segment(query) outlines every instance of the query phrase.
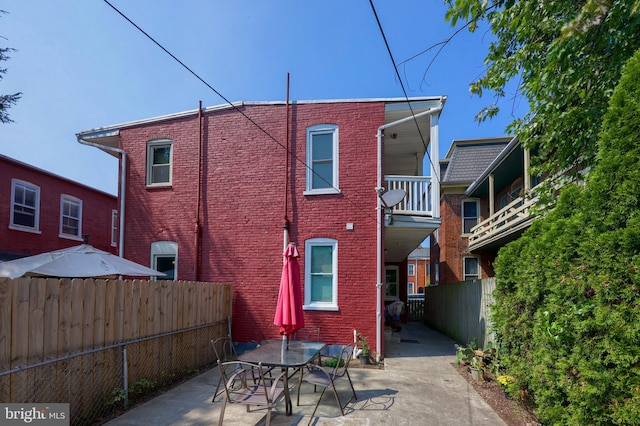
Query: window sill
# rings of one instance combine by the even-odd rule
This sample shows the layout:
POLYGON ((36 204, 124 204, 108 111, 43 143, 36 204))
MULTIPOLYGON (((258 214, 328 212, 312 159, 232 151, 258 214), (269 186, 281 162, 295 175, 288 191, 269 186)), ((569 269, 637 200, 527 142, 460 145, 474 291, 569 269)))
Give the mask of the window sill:
POLYGON ((332 195, 339 194, 342 192, 338 189, 332 188, 325 188, 327 189, 315 190, 305 190, 302 194, 306 196, 321 195, 332 195))
POLYGON ((325 304, 327 305, 303 305, 303 310, 328 311, 338 311, 339 309, 337 305, 329 304, 325 304))
POLYGON ((59 238, 67 239, 72 240, 79 241, 83 241, 83 238, 79 236, 75 235, 66 234, 60 233, 59 236, 59 238))
POLYGON ((146 189, 150 190, 157 189, 170 189, 172 188, 172 184, 170 183, 165 183, 161 184, 148 184, 146 185, 146 189))
POLYGON ((9 229, 19 231, 32 233, 37 234, 41 234, 41 231, 37 229, 33 228, 25 227, 14 225, 9 225, 9 229))

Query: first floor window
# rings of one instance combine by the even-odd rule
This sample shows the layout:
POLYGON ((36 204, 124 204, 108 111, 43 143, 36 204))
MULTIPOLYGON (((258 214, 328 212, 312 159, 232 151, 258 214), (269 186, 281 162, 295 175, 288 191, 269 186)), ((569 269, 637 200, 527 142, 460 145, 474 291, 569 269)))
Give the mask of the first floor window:
POLYGON ((111 246, 116 246, 118 241, 118 211, 114 209, 112 212, 111 234, 111 246))
POLYGON ((147 148, 147 186, 157 186, 170 185, 172 181, 172 140, 155 140, 148 143, 147 148))
POLYGON ((168 241, 160 241, 151 243, 151 268, 152 268, 167 275, 165 276, 155 277, 156 280, 176 280, 178 275, 177 273, 178 269, 178 246, 176 242, 168 241))
POLYGON ((81 226, 82 222, 82 202, 80 199, 67 195, 61 195, 60 236, 65 237, 71 237, 79 239, 81 236, 82 230, 81 226))
POLYGON ((13 179, 12 182, 12 194, 11 213, 10 228, 34 231, 39 231, 39 215, 40 193, 40 188, 30 183, 13 179))
POLYGON ((337 240, 325 238, 316 238, 305 241, 305 266, 304 309, 331 310, 338 310, 337 297, 338 286, 337 283, 337 253, 338 245, 337 240))
POLYGON ((395 300, 399 299, 399 268, 396 266, 385 266, 385 300, 395 300))
POLYGON ((414 283, 412 282, 408 282, 407 287, 408 294, 413 294, 417 293, 415 291, 414 283))
POLYGON ((475 257, 464 257, 463 260, 463 281, 478 279, 480 278, 479 258, 475 257))

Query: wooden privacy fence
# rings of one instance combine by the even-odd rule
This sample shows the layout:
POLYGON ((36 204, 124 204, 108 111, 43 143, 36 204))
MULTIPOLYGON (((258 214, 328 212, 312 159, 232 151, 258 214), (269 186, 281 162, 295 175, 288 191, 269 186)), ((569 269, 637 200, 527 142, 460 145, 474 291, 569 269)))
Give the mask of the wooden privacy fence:
POLYGON ((231 315, 232 285, 199 282, 85 279, 19 278, 14 280, 0 279, 0 401, 44 403, 63 402, 70 403, 71 417, 85 419, 94 417, 100 405, 123 400, 117 390, 123 391, 125 402, 128 387, 138 383, 157 383, 169 380, 180 374, 212 363, 214 359, 209 340, 227 334, 227 320, 231 315))
POLYGON ((494 342, 495 338, 491 330, 490 306, 493 302, 492 294, 495 289, 495 277, 486 279, 477 280, 426 287, 425 304, 425 323, 431 327, 447 335, 463 345, 475 340, 480 348, 486 347, 489 342, 494 342))

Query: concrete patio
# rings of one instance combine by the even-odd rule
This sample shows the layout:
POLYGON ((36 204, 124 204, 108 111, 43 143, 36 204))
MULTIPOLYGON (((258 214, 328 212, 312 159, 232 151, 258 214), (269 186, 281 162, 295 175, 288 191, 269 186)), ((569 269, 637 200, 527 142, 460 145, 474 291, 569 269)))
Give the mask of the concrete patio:
MULTIPOLYGON (((272 413, 271 424, 276 425, 411 425, 475 425, 482 426, 506 425, 451 365, 455 358, 454 341, 422 324, 411 323, 403 325, 403 330, 386 339, 386 355, 383 369, 361 368, 357 360, 353 360, 349 371, 358 397, 348 403, 342 417, 331 390, 325 392, 315 417, 310 417, 320 393, 314 393, 311 385, 303 385, 299 407, 295 402, 297 387, 297 376, 291 379, 292 389, 293 415, 284 416, 283 400, 272 413)), ((222 404, 219 397, 215 403, 210 403, 219 375, 216 368, 194 378, 156 398, 131 410, 106 424, 114 426, 167 425, 208 425, 217 424, 222 404)), ((255 406, 247 413, 244 406, 227 405, 224 418, 224 425, 264 425, 266 418, 266 410, 255 406)), ((350 391, 348 382, 338 381, 337 387, 344 404, 349 397, 350 391)))

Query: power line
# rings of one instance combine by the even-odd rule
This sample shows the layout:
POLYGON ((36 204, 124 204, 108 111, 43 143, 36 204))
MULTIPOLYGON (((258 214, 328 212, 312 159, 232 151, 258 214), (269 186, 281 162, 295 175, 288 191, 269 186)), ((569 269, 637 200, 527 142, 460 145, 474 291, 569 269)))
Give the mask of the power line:
MULTIPOLYGON (((128 17, 107 0, 102 0, 116 12, 161 49, 190 73, 221 98, 229 105, 247 119, 250 123, 256 127, 270 139, 282 148, 296 160, 302 164, 316 176, 329 185, 333 189, 340 192, 339 188, 334 187, 333 184, 325 179, 315 171, 294 153, 290 151, 287 147, 273 136, 266 130, 246 114, 223 95, 167 49, 128 17)), ((368 216, 378 222, 380 221, 377 217, 373 217, 369 212, 347 196, 343 194, 345 199, 368 216)))

